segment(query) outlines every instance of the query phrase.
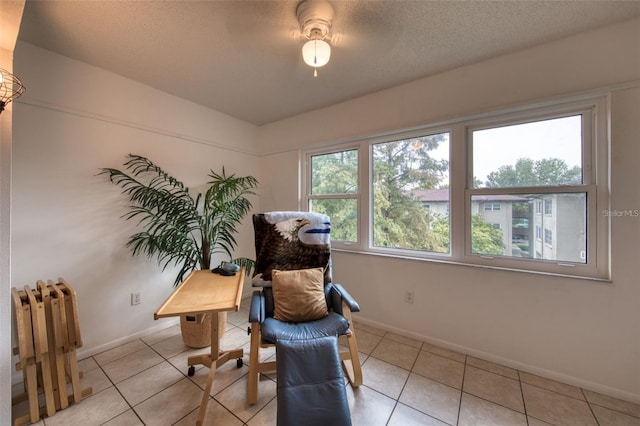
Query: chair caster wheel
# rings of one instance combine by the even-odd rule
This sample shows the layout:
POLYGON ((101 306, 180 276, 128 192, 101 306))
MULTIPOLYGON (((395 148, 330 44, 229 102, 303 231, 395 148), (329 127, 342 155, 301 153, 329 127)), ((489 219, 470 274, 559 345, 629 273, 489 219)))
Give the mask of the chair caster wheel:
POLYGON ((237 367, 238 369, 242 367, 243 365, 243 360, 242 358, 238 358, 237 361, 237 367))
POLYGON ((194 376, 195 372, 195 367, 193 366, 189 366, 188 373, 188 375, 189 377, 194 376))

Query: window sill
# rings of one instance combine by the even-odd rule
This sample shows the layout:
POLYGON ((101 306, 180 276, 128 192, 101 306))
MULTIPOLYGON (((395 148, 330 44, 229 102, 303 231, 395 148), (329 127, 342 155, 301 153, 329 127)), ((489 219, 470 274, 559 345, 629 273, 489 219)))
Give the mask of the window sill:
POLYGON ((519 273, 541 275, 562 278, 576 279, 598 283, 610 283, 613 281, 609 278, 559 273, 544 271, 538 271, 494 265, 484 265, 441 258, 412 256, 385 252, 369 251, 355 249, 337 248, 333 245, 331 251, 349 254, 384 257, 384 258, 408 260, 419 262, 434 263, 463 267, 467 267, 519 273))

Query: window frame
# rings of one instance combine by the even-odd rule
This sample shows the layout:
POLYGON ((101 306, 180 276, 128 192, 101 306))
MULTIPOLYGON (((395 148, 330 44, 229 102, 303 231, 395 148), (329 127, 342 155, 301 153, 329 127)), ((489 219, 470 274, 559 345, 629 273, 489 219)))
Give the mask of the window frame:
MULTIPOLYGON (((551 260, 518 258, 505 256, 490 256, 471 253, 471 241, 467 242, 462 262, 474 264, 479 263, 473 256, 480 256, 483 264, 500 268, 558 275, 610 280, 608 229, 606 218, 598 214, 597 205, 608 205, 608 104, 606 96, 596 96, 580 100, 567 102, 560 102, 538 108, 527 109, 469 122, 465 127, 466 136, 467 164, 466 211, 470 213, 470 199, 474 195, 508 194, 512 195, 527 194, 586 193, 587 238, 586 243, 587 258, 585 263, 551 260), (490 188, 473 188, 473 151, 471 133, 476 130, 571 116, 582 114, 582 183, 578 185, 490 188)), ((470 216, 466 221, 465 233, 470 233, 470 216)), ((547 215, 544 204, 542 214, 547 215)))
MULTIPOLYGON (((423 259, 425 258, 438 259, 450 257, 451 248, 452 244, 451 239, 451 218, 449 218, 449 229, 450 233, 449 252, 433 252, 407 249, 403 249, 375 246, 374 243, 374 225, 373 214, 374 210, 373 183, 373 150, 375 145, 398 141, 418 137, 422 137, 447 133, 449 134, 449 161, 451 158, 451 128, 447 126, 438 125, 424 126, 413 130, 396 132, 377 137, 364 140, 360 143, 366 148, 362 150, 367 152, 365 161, 366 167, 365 171, 367 178, 366 182, 367 188, 366 194, 367 206, 367 211, 362 213, 367 216, 367 240, 365 245, 362 241, 359 247, 366 252, 397 257, 403 257, 423 259)), ((452 173, 449 168, 449 175, 452 173)), ((451 199, 451 189, 449 193, 451 199)))
POLYGON ((548 246, 552 246, 553 238, 553 232, 551 229, 547 228, 545 228, 544 231, 544 244, 548 246))
POLYGON ((545 216, 549 216, 553 214, 553 200, 551 199, 545 199, 544 202, 544 214, 545 216))
POLYGON ((341 146, 337 146, 333 149, 324 149, 320 148, 312 150, 306 151, 304 159, 304 178, 302 182, 301 188, 303 188, 303 205, 301 210, 308 211, 310 201, 315 200, 352 199, 356 201, 357 218, 356 219, 356 242, 336 240, 332 240, 332 246, 342 246, 346 247, 353 246, 358 246, 361 240, 362 218, 361 214, 362 198, 362 185, 364 181, 362 177, 361 168, 361 154, 360 145, 356 144, 341 146), (312 194, 311 191, 313 181, 312 174, 311 160, 313 156, 324 155, 354 150, 357 152, 358 169, 357 178, 357 191, 350 193, 324 194, 312 194))
MULTIPOLYGON (((605 281, 610 280, 610 220, 607 215, 598 214, 598 210, 606 209, 609 204, 609 114, 608 95, 602 93, 569 99, 545 102, 427 125, 355 139, 342 143, 316 147, 301 151, 302 171, 300 204, 301 210, 308 210, 310 195, 310 156, 358 149, 358 191, 346 198, 356 198, 358 213, 357 242, 332 241, 333 249, 370 254, 515 271, 573 277, 605 281), (413 250, 373 247, 372 162, 372 151, 374 144, 444 132, 449 132, 449 222, 450 240, 449 253, 418 252, 413 250), (471 253, 471 200, 473 195, 515 195, 532 194, 586 193, 586 262, 582 263, 475 254, 471 253), (576 185, 494 188, 473 188, 473 150, 471 132, 475 130, 577 115, 582 113, 582 183, 576 185)), ((533 214, 545 214, 544 204, 540 213, 534 204, 533 214)), ((327 198, 338 198, 333 195, 327 198)))

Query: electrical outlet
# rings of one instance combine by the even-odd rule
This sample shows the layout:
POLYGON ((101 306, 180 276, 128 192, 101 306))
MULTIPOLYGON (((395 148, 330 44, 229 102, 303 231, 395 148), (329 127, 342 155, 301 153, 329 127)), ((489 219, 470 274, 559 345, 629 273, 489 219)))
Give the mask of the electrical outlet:
POLYGON ((414 302, 414 292, 412 291, 406 290, 405 293, 405 303, 413 304, 414 302))
POLYGON ((131 305, 139 305, 141 302, 141 292, 133 292, 135 293, 131 293, 131 305))

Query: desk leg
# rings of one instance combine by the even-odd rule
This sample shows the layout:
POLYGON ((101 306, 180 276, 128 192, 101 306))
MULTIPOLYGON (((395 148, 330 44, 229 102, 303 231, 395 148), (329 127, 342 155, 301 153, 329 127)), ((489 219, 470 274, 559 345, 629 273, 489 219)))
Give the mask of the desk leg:
POLYGON ((200 364, 204 365, 210 369, 208 375, 196 421, 196 426, 202 426, 203 424, 208 402, 216 369, 231 359, 241 359, 243 356, 243 349, 238 349, 220 352, 219 335, 220 327, 218 313, 211 313, 211 351, 209 355, 197 355, 188 358, 188 366, 200 364))
POLYGON ((210 395, 213 380, 217 366, 217 362, 219 355, 219 336, 218 332, 219 322, 219 316, 217 312, 210 313, 211 323, 211 352, 209 358, 210 362, 209 367, 209 371, 202 398, 196 421, 196 426, 202 426, 206 412, 208 402, 210 395))

